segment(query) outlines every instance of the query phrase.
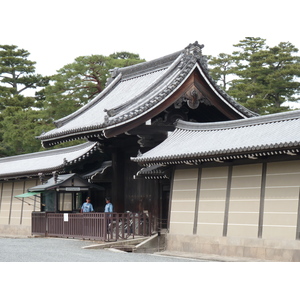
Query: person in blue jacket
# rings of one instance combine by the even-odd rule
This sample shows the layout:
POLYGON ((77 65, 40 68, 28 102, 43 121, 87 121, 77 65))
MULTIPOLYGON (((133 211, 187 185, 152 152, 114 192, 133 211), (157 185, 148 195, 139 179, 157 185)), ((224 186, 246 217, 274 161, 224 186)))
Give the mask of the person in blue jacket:
POLYGON ((105 208, 104 212, 113 212, 113 206, 109 197, 107 197, 105 198, 106 202, 105 208))
POLYGON ((94 211, 93 206, 91 203, 91 201, 90 197, 87 197, 86 200, 85 204, 84 202, 81 208, 81 212, 92 212, 94 211))

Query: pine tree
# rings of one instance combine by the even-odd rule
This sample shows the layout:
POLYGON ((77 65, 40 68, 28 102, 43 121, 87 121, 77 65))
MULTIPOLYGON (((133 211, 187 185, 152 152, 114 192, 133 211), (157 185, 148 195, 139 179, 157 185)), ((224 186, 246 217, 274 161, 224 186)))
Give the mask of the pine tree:
MULTIPOLYGON (((28 118, 29 114, 38 115, 38 111, 32 112, 41 106, 42 97, 35 97, 33 92, 29 97, 29 90, 35 90, 48 84, 48 78, 35 73, 35 62, 28 59, 30 54, 27 50, 21 49, 14 45, 0 45, 0 156, 15 155, 25 153, 32 150, 36 150, 40 149, 40 145, 36 141, 34 136, 26 136, 27 132, 22 129, 34 127, 35 119, 28 118), (22 147, 17 145, 26 144, 35 145, 34 149, 31 147, 22 147)), ((35 118, 40 119, 37 115, 35 118)))
POLYGON ((251 110, 260 114, 266 114, 290 110, 286 103, 291 102, 298 101, 300 85, 299 81, 300 73, 300 58, 296 55, 298 50, 295 46, 288 42, 283 42, 276 46, 271 48, 266 45, 266 40, 261 38, 247 37, 234 46, 238 48, 238 51, 234 51, 231 55, 220 54, 219 57, 211 59, 210 64, 213 67, 211 73, 217 81, 219 81, 230 96, 243 105, 251 110), (229 75, 232 80, 227 80, 229 75), (223 67, 226 63, 226 69, 223 67))

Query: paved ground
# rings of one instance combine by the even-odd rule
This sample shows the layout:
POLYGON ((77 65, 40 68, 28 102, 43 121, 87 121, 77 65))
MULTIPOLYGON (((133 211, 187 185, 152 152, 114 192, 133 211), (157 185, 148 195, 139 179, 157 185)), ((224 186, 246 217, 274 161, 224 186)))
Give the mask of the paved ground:
POLYGON ((72 239, 52 238, 0 238, 0 262, 191 262, 208 261, 204 260, 182 257, 175 257, 167 253, 169 255, 164 255, 140 253, 130 253, 112 249, 84 249, 84 247, 94 245, 95 241, 88 241, 72 239))

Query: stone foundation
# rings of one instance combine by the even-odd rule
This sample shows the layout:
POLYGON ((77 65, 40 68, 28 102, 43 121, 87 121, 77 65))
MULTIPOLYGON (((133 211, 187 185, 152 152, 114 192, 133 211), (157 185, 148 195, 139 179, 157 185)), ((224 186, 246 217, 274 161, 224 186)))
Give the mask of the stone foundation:
POLYGON ((166 234, 166 250, 169 251, 186 252, 206 254, 212 254, 216 255, 248 258, 252 258, 269 261, 292 262, 300 262, 300 241, 296 240, 285 240, 257 239, 233 237, 205 237, 193 235, 186 235, 166 234))
POLYGON ((17 225, 0 225, 0 236, 5 237, 26 237, 31 236, 31 226, 17 225))

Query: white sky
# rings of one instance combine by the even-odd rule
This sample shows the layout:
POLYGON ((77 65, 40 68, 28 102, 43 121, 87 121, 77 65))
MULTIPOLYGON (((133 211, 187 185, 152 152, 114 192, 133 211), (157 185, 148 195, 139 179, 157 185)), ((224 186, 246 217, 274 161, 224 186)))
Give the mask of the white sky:
POLYGON ((220 52, 231 53, 235 49, 232 45, 249 36, 265 38, 267 45, 274 46, 281 42, 290 42, 300 49, 300 36, 298 32, 299 25, 298 17, 299 13, 297 0, 287 0, 283 2, 264 0, 243 1, 239 0, 218 0, 212 1, 190 0, 181 1, 161 0, 142 1, 134 0, 80 0, 54 0, 50 1, 32 0, 3 0, 0 6, 1 13, 0 24, 0 44, 13 44, 30 52, 29 60, 36 61, 36 71, 43 75, 54 75, 58 69, 71 62, 78 56, 97 54, 108 55, 114 52, 125 51, 136 53, 148 61, 174 52, 185 48, 188 44, 197 41, 205 46, 202 53, 217 56, 220 52))

